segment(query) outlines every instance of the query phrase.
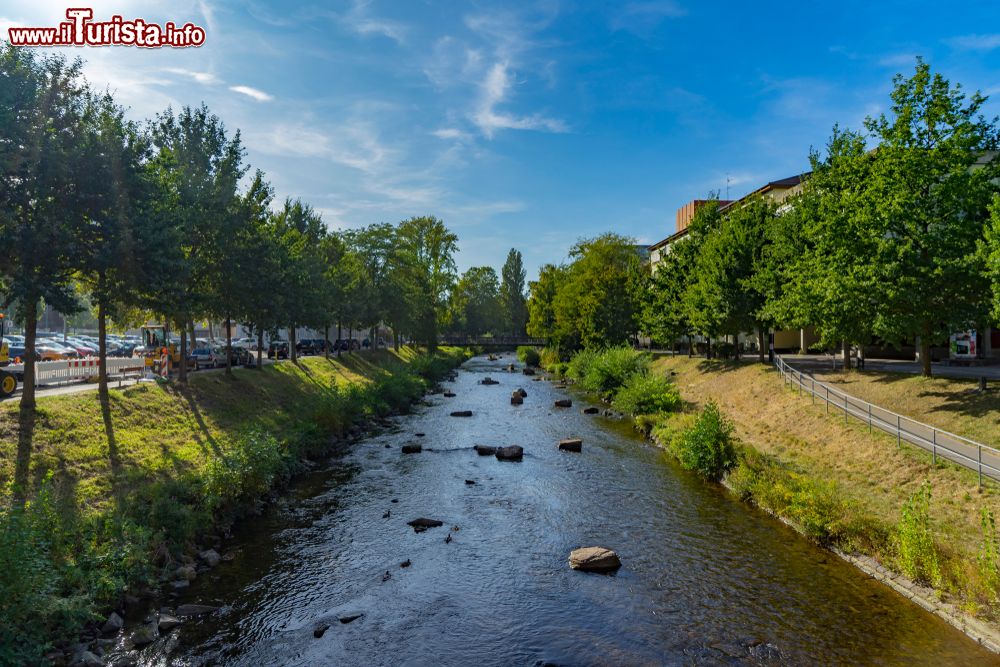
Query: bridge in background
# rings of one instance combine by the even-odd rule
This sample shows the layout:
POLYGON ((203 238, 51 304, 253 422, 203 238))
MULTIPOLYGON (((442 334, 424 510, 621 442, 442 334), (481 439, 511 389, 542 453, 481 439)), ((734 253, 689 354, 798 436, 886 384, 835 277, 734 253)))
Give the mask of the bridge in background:
POLYGON ((545 338, 533 338, 525 336, 483 336, 479 337, 465 336, 442 336, 439 343, 443 345, 465 347, 480 347, 488 349, 511 348, 521 346, 543 347, 547 344, 545 338))

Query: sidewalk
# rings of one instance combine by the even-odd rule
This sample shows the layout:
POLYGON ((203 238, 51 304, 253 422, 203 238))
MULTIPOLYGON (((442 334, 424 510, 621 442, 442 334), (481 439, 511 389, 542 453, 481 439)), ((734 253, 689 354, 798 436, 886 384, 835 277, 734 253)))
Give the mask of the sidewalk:
MULTIPOLYGON (((966 367, 968 366, 951 366, 940 362, 932 363, 932 375, 936 377, 977 380, 981 377, 985 377, 991 381, 1000 381, 1000 365, 966 367)), ((921 374, 921 365, 915 361, 903 360, 878 359, 866 358, 864 370, 908 374, 921 374)), ((805 370, 818 369, 829 371, 832 367, 832 359, 829 355, 815 354, 789 354, 782 357, 789 364, 805 370)), ((837 366, 841 367, 839 360, 837 366)))

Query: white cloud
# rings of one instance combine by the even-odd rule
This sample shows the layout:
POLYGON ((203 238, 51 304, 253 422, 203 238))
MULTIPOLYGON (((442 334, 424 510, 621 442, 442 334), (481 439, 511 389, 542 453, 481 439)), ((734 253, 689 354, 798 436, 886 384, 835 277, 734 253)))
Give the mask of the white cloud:
POLYGON ((463 131, 456 128, 442 128, 432 132, 432 135, 442 139, 467 139, 470 135, 463 131))
POLYGON ((404 43, 407 31, 406 27, 399 23, 369 16, 367 9, 371 0, 355 0, 350 11, 341 18, 341 22, 356 33, 365 36, 375 35, 389 38, 400 44, 404 43))
POLYGON ((947 39, 945 42, 954 48, 961 50, 980 51, 989 51, 1000 47, 1000 34, 968 34, 947 39))
POLYGON ((537 114, 529 116, 517 116, 496 111, 496 107, 505 100, 510 86, 510 80, 507 63, 496 63, 489 71, 481 86, 481 96, 479 105, 472 115, 472 120, 486 137, 491 138, 497 130, 506 129, 536 130, 554 132, 567 132, 568 128, 563 120, 547 118, 537 114))
POLYGON ((878 61, 878 64, 885 67, 902 67, 915 65, 918 55, 913 53, 900 53, 896 54, 890 54, 880 57, 878 61))
POLYGON ((187 70, 182 68, 170 67, 163 70, 167 72, 190 78, 203 85, 212 85, 221 83, 221 79, 210 73, 206 72, 187 70))
POLYGON ((230 90, 250 97, 260 102, 265 102, 273 100, 273 96, 260 90, 248 86, 240 85, 229 87, 230 90))

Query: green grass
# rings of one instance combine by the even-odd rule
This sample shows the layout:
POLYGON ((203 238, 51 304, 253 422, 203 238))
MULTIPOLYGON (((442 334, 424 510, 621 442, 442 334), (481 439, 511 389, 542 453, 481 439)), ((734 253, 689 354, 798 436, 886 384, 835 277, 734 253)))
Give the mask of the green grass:
POLYGON ((147 383, 111 393, 105 406, 96 391, 41 399, 36 412, 22 416, 12 402, 0 407, 0 480, 3 489, 0 524, 0 664, 32 663, 53 642, 72 639, 84 624, 115 604, 124 589, 151 582, 157 577, 154 554, 165 549, 178 553, 190 547, 199 536, 239 517, 261 497, 288 480, 299 468, 303 459, 330 451, 334 436, 342 435, 362 420, 406 410, 430 384, 467 357, 464 351, 446 350, 429 357, 406 348, 398 354, 386 352, 344 355, 339 360, 311 357, 254 370, 236 369, 232 378, 220 373, 193 375, 188 387, 147 383), (22 509, 13 501, 16 484, 26 490, 27 502, 22 509))

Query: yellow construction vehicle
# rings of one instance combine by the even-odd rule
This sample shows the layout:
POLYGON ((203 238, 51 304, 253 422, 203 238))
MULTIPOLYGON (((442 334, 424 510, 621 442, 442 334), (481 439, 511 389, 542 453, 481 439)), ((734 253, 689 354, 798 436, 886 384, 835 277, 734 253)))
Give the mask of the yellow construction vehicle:
MULTIPOLYGON (((145 365, 151 368, 156 373, 162 373, 162 363, 165 352, 169 359, 171 369, 178 368, 181 361, 180 346, 169 339, 167 326, 162 324, 149 323, 140 327, 143 344, 142 351, 138 353, 145 357, 145 365)), ((188 363, 189 368, 193 368, 192 359, 189 354, 188 363)))
POLYGON ((5 324, 5 317, 4 313, 0 313, 0 398, 6 398, 13 394, 17 387, 17 376, 13 373, 3 369, 10 365, 9 350, 9 346, 4 338, 5 324))

